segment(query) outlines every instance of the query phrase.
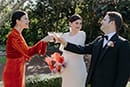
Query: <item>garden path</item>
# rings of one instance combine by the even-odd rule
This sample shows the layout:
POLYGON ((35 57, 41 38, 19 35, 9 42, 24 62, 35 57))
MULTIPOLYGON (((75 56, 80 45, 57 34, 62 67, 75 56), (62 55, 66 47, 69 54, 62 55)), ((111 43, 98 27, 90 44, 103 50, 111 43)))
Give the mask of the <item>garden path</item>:
MULTIPOLYGON (((35 57, 34 55, 30 61, 26 63, 26 73, 25 71, 26 76, 40 74, 46 74, 50 73, 50 72, 45 62, 44 61, 44 57, 41 57, 37 55, 35 55, 35 57)), ((2 62, 0 65, 0 82, 2 78, 3 67, 4 69, 4 65, 2 62)))

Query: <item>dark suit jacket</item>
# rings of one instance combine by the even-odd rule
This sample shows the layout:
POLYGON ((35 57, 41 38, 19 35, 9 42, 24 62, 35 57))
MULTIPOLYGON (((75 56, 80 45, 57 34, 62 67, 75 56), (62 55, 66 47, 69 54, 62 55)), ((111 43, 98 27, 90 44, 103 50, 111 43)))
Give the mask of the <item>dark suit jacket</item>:
POLYGON ((112 42, 112 44, 108 46, 108 44, 107 43, 103 51, 100 51, 103 49, 101 48, 102 42, 102 37, 100 36, 95 39, 92 43, 90 43, 83 47, 70 43, 68 43, 66 47, 63 49, 80 54, 92 54, 92 57, 90 67, 88 74, 87 81, 86 83, 88 84, 88 83, 92 84, 92 87, 125 87, 127 83, 129 77, 130 71, 130 49, 129 44, 127 40, 121 37, 116 34, 110 39, 110 42, 112 42))

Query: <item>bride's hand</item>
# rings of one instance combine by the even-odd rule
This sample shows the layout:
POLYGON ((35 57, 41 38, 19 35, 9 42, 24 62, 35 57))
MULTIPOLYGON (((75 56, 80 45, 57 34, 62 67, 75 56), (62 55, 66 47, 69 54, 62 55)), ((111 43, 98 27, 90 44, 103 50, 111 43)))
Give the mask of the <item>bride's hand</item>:
POLYGON ((45 36, 41 41, 49 42, 53 40, 54 40, 54 37, 52 36, 47 35, 49 36, 45 36))
POLYGON ((54 34, 53 36, 56 42, 56 43, 60 43, 65 46, 67 45, 67 41, 66 43, 65 39, 62 38, 57 36, 57 35, 54 34))

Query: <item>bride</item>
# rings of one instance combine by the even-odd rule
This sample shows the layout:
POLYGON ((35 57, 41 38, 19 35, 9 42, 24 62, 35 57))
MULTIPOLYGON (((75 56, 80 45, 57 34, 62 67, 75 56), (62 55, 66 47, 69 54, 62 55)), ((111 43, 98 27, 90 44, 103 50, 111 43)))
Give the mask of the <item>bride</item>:
MULTIPOLYGON (((62 87, 85 87, 85 83, 87 75, 87 72, 85 64, 83 57, 83 55, 81 55, 74 53, 64 50, 62 49, 64 48, 61 44, 60 49, 63 53, 64 59, 65 57, 65 60, 66 64, 67 62, 66 67, 62 73, 61 72, 62 80, 62 87)), ((81 16, 77 15, 72 15, 69 20, 70 32, 64 33, 62 36, 62 38, 66 40, 68 42, 75 43, 73 44, 81 45, 83 46, 85 42, 86 35, 85 32, 79 30, 82 28, 82 20, 81 16)))

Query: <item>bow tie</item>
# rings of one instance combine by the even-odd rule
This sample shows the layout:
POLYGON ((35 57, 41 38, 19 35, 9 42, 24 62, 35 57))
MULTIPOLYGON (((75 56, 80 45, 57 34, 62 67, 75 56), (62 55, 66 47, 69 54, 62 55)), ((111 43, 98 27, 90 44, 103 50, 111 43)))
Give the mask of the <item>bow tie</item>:
POLYGON ((104 39, 108 40, 108 36, 106 35, 102 35, 102 38, 106 38, 104 39))

